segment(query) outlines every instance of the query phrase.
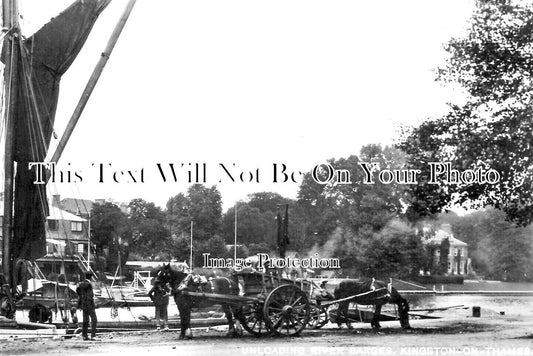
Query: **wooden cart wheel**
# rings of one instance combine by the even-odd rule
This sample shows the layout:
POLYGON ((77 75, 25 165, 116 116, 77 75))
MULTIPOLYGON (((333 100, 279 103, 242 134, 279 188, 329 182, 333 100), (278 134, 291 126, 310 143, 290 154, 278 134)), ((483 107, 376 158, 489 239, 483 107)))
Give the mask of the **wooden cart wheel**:
POLYGON ((314 329, 319 329, 321 328, 328 323, 329 320, 328 315, 326 310, 323 306, 317 305, 313 305, 311 306, 309 323, 308 325, 314 329))
POLYGON ((249 333, 255 336, 263 336, 269 333, 269 330, 266 325, 265 321, 263 317, 263 304, 258 302, 253 304, 249 304, 242 306, 240 321, 244 329, 249 333))
POLYGON ((263 313, 266 325, 272 334, 286 336, 296 336, 305 328, 309 320, 310 314, 310 305, 306 294, 299 288, 293 285, 281 285, 276 288, 268 295, 263 308, 263 313))

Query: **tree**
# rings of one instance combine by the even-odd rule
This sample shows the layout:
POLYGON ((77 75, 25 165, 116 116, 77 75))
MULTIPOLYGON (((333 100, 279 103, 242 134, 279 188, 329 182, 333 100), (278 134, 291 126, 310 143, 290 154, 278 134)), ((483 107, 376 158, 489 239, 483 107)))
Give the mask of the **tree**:
POLYGON ((97 270, 113 272, 117 265, 117 254, 120 252, 125 260, 129 251, 128 238, 127 240, 128 224, 127 216, 121 211, 119 207, 111 203, 107 202, 103 204, 94 204, 91 214, 91 245, 94 247, 97 266, 95 266, 97 270))
POLYGON ((180 235, 178 236, 174 235, 170 238, 169 247, 168 251, 170 255, 170 259, 175 259, 178 261, 185 261, 189 264, 190 254, 190 236, 180 235))
POLYGON ((422 270, 426 263, 425 258, 425 251, 420 238, 416 233, 414 229, 404 222, 397 220, 392 220, 389 224, 378 233, 375 233, 373 238, 367 249, 362 257, 367 267, 368 275, 388 277, 412 277, 418 275, 420 270, 422 270))
POLYGON ((476 2, 477 8, 471 20, 471 27, 466 38, 452 39, 446 48, 450 55, 445 67, 439 69, 439 81, 460 86, 468 96, 464 103, 450 105, 449 113, 443 117, 427 121, 408 134, 401 146, 411 157, 411 166, 422 170, 421 184, 411 188, 412 201, 410 212, 413 219, 443 210, 453 202, 478 206, 492 206, 504 211, 508 219, 526 226, 533 218, 533 162, 533 132, 531 128, 533 121, 532 101, 533 97, 533 5, 529 2, 505 0, 485 0, 476 2), (454 169, 463 170, 479 167, 495 169, 501 176, 496 184, 478 183, 454 186, 434 185, 426 184, 428 171, 427 163, 433 161, 451 161, 454 169))
POLYGON ((280 206, 291 203, 290 199, 285 198, 278 193, 270 192, 259 192, 248 195, 248 205, 253 208, 256 208, 262 213, 269 211, 270 212, 275 212, 278 206, 280 206))
POLYGON ((188 210, 190 202, 188 198, 182 193, 179 194, 171 198, 167 201, 165 214, 170 234, 175 236, 179 236, 183 232, 189 228, 191 219, 188 213, 188 210))
POLYGON ((275 216, 273 212, 268 210, 262 212, 259 208, 251 206, 248 202, 238 202, 234 207, 230 207, 224 215, 222 221, 222 230, 226 243, 230 244, 234 244, 235 222, 235 209, 237 209, 237 240, 238 244, 253 244, 266 243, 270 248, 274 246, 276 230, 275 221, 275 216))
POLYGON ((188 207, 188 213, 194 224, 194 236, 195 236, 202 240, 206 240, 218 233, 220 228, 222 213, 222 203, 221 194, 215 186, 208 188, 200 184, 194 184, 188 189, 187 194, 190 203, 188 207))
POLYGON ((250 194, 247 202, 241 201, 236 203, 234 207, 229 208, 222 218, 222 234, 227 244, 234 244, 235 220, 235 209, 237 209, 237 243, 247 245, 253 251, 260 250, 263 252, 274 250, 277 246, 277 228, 276 215, 279 208, 283 210, 283 215, 285 205, 289 204, 289 226, 288 230, 290 243, 288 249, 297 250, 308 248, 314 243, 308 239, 305 231, 307 222, 306 218, 302 212, 301 207, 294 201, 272 192, 261 192, 250 194))
POLYGON ((533 263, 532 259, 533 255, 531 245, 530 231, 523 229, 518 230, 514 227, 508 227, 496 233, 503 235, 496 238, 492 237, 492 252, 490 260, 493 267, 490 270, 489 276, 496 279, 510 282, 529 281, 533 280, 533 263))
POLYGON ((298 193, 298 207, 304 222, 303 238, 304 246, 309 246, 329 257, 338 257, 343 268, 356 275, 410 275, 424 266, 414 260, 424 260, 425 253, 420 244, 420 238, 416 236, 414 229, 396 221, 401 221, 407 197, 405 184, 394 182, 387 184, 379 180, 375 172, 382 170, 403 170, 407 164, 405 153, 396 148, 373 145, 367 145, 362 147, 358 156, 354 155, 344 158, 329 160, 315 172, 317 176, 313 178, 312 173, 305 174, 298 193), (330 167, 349 176, 349 182, 330 181, 324 184, 318 183, 327 181, 330 167), (369 179, 362 165, 371 166, 373 184, 368 184, 369 179), (403 256, 400 263, 400 257, 395 251, 402 250, 403 256), (413 255, 411 251, 418 251, 413 255))
MULTIPOLYGON (((298 195, 298 202, 308 221, 312 221, 306 230, 307 234, 316 232, 323 243, 339 224, 344 225, 356 234, 359 229, 378 231, 384 227, 391 219, 402 215, 403 205, 405 198, 405 185, 395 183, 385 184, 373 176, 373 184, 367 184, 367 177, 362 167, 362 163, 376 165, 377 169, 401 169, 406 165, 405 154, 398 149, 376 145, 367 145, 362 147, 359 156, 353 155, 347 158, 333 159, 328 160, 328 165, 339 171, 349 172, 351 184, 343 184, 335 181, 322 184, 315 181, 311 174, 305 174, 298 195)), ((317 172, 320 181, 325 181, 327 176, 327 167, 323 166, 317 172)))
MULTIPOLYGON (((326 186, 316 183, 310 173, 305 173, 301 182, 297 197, 297 203, 305 222, 304 231, 305 236, 310 237, 314 240, 310 247, 316 243, 323 245, 327 240, 329 235, 333 233, 338 224, 337 207, 335 202, 335 198, 327 194, 325 190, 326 186)), ((325 172, 322 171, 319 173, 324 176, 325 172)))
POLYGON ((169 199, 167 203, 165 214, 168 225, 173 234, 177 236, 183 233, 189 233, 191 224, 193 222, 194 237, 204 242, 211 237, 220 232, 222 212, 222 201, 220 193, 215 186, 208 188, 200 184, 193 184, 187 191, 187 195, 179 194, 169 199))
POLYGON ((441 242, 439 250, 440 251, 438 268, 437 272, 442 275, 447 273, 448 271, 448 265, 449 261, 448 257, 450 252, 450 242, 448 238, 444 238, 441 242))
POLYGON ((131 237, 132 243, 135 247, 135 253, 141 257, 153 259, 156 258, 167 259, 168 255, 168 245, 170 241, 170 235, 168 230, 165 226, 165 216, 162 210, 153 203, 144 201, 143 199, 133 199, 128 206, 130 211, 129 218, 129 222, 131 229, 131 237))

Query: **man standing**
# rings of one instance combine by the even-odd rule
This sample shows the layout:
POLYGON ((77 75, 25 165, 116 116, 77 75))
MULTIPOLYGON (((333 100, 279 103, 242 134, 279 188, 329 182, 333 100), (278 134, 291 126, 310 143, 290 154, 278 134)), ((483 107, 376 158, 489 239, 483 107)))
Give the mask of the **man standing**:
POLYGON ((81 308, 83 312, 83 316, 82 331, 83 340, 89 340, 88 336, 88 332, 89 318, 91 319, 91 339, 95 339, 96 335, 96 329, 97 319, 95 311, 94 295, 93 290, 91 283, 91 279, 93 276, 93 272, 85 272, 85 280, 81 281, 78 286, 76 291, 78 295, 78 308, 81 308))
POLYGON ((160 328, 160 322, 162 318, 164 326, 164 331, 169 331, 168 322, 168 315, 169 293, 170 291, 166 284, 156 280, 154 287, 149 291, 148 295, 154 304, 155 306, 155 311, 156 327, 159 332, 160 328))

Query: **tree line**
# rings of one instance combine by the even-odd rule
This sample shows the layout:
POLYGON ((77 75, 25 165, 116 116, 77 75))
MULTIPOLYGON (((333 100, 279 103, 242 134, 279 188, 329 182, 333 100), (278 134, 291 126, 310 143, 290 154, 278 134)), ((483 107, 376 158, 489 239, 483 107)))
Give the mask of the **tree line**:
MULTIPOLYGON (((310 174, 305 174, 296 199, 289 199, 272 192, 257 192, 223 212, 221 196, 216 186, 191 185, 187 192, 170 198, 164 210, 139 198, 129 203, 129 215, 122 214, 111 204, 97 205, 93 213, 93 235, 97 254, 111 256, 118 253, 144 258, 188 260, 190 249, 189 235, 192 221, 194 233, 193 250, 207 252, 220 257, 232 255, 224 246, 233 243, 235 213, 238 218, 237 240, 239 257, 275 249, 277 206, 288 204, 290 212, 289 226, 291 249, 304 253, 318 252, 322 256, 340 258, 344 274, 407 277, 432 268, 437 273, 442 273, 445 266, 435 267, 434 255, 424 243, 423 225, 450 222, 455 236, 468 244, 474 272, 492 278, 517 281, 532 279, 532 237, 529 225, 533 219, 533 96, 533 5, 526 2, 505 0, 477 0, 466 37, 451 39, 445 47, 449 54, 446 64, 437 70, 437 80, 462 90, 466 96, 460 103, 450 103, 448 113, 440 117, 428 118, 416 127, 404 127, 396 146, 367 145, 348 158, 332 158, 328 162, 332 167, 350 172, 352 184, 318 184, 310 174), (501 179, 495 184, 427 184, 430 177, 429 162, 451 162, 452 168, 461 171, 483 165, 498 170, 501 179), (383 168, 420 170, 417 184, 386 184, 378 180, 373 184, 363 184, 364 174, 360 167, 360 162, 372 162, 383 168), (477 209, 475 213, 462 216, 446 213, 457 205, 477 209)), ((317 171, 320 181, 326 181, 327 169, 317 171)), ((103 263, 109 268, 117 258, 108 257, 103 263)), ((201 254, 195 254, 195 264, 201 263, 201 254)))
MULTIPOLYGON (((318 253, 320 257, 339 257, 342 268, 341 275, 410 278, 415 277, 424 270, 439 274, 446 272, 445 265, 434 269, 431 265, 439 262, 432 259, 435 247, 423 243, 429 237, 424 227, 431 226, 435 232, 444 222, 451 225, 455 237, 469 244, 469 255, 474 273, 490 278, 516 281, 531 280, 533 269, 533 243, 530 227, 522 227, 507 221, 504 212, 494 209, 486 209, 462 216, 452 213, 442 213, 412 221, 409 208, 410 186, 403 184, 385 184, 378 181, 371 185, 362 183, 364 178, 359 162, 374 162, 386 167, 401 169, 408 165, 407 155, 397 148, 366 144, 357 155, 327 161, 331 166, 349 171, 353 183, 349 185, 339 185, 334 182, 319 185, 309 173, 305 174, 296 199, 290 199, 273 192, 260 192, 251 194, 246 201, 239 201, 223 213, 221 195, 216 186, 208 187, 199 184, 191 185, 187 191, 170 198, 164 209, 142 199, 134 199, 129 204, 129 213, 125 214, 115 204, 94 205, 92 216, 92 242, 102 269, 113 270, 117 266, 119 252, 123 261, 128 259, 189 261, 191 225, 192 221, 194 266, 202 266, 202 253, 210 253, 212 257, 232 258, 235 233, 235 217, 237 213, 237 257, 245 257, 259 253, 276 251, 277 235, 276 217, 280 207, 289 206, 289 217, 290 250, 297 251, 302 257, 318 253)), ((318 174, 326 174, 325 169, 318 174)))

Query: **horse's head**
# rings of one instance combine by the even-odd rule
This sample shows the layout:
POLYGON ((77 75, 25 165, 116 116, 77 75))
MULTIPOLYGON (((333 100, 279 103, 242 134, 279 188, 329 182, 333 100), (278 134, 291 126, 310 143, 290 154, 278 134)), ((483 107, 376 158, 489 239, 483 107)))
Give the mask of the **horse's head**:
POLYGON ((163 267, 159 267, 154 271, 155 275, 155 282, 168 283, 172 285, 181 283, 183 279, 188 275, 169 263, 162 266, 163 267))

